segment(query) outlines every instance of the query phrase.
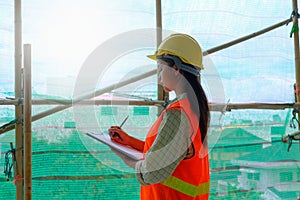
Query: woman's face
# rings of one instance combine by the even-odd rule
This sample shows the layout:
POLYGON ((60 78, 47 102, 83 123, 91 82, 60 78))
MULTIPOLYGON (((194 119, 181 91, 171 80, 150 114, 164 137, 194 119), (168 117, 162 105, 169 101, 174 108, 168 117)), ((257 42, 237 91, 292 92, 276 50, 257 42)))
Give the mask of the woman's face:
POLYGON ((158 68, 158 78, 159 84, 161 84, 165 91, 168 92, 173 91, 175 87, 176 83, 175 79, 176 75, 175 77, 176 70, 172 67, 168 66, 167 63, 162 60, 158 60, 157 62, 158 68))

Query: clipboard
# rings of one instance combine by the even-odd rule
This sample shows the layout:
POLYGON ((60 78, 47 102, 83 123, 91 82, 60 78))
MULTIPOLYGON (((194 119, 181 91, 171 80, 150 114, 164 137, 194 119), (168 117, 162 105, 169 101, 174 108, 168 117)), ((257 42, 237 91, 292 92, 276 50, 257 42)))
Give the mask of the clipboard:
POLYGON ((132 159, 137 161, 143 159, 143 153, 142 153, 135 149, 129 147, 112 141, 109 135, 104 133, 99 133, 97 134, 92 132, 88 132, 85 134, 109 146, 123 154, 132 159))

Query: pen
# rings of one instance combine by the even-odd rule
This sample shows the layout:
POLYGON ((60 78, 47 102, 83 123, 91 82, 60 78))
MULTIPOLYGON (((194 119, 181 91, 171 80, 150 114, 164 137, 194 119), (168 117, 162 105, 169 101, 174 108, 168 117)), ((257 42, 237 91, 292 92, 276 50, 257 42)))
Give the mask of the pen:
POLYGON ((125 119, 123 121, 119 127, 121 128, 127 120, 129 116, 128 114, 125 119))
MULTIPOLYGON (((121 128, 127 120, 129 116, 128 114, 125 119, 123 121, 119 127, 120 127, 120 130, 121 128)), ((119 137, 120 137, 118 133, 114 132, 112 137, 118 136, 119 137)))

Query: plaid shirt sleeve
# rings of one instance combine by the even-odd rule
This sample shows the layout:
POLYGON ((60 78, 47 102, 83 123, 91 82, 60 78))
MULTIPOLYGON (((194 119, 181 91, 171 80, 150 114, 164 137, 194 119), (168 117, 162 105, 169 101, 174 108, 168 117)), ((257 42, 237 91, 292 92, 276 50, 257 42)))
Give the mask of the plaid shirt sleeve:
POLYGON ((190 125, 188 120, 186 114, 180 111, 176 110, 168 110, 163 118, 162 122, 159 129, 156 139, 152 146, 146 154, 145 159, 137 162, 135 167, 136 171, 136 177, 139 182, 143 185, 155 184, 161 182, 170 176, 174 171, 180 162, 180 161, 184 159, 187 153, 187 151, 191 142, 190 139, 190 125))

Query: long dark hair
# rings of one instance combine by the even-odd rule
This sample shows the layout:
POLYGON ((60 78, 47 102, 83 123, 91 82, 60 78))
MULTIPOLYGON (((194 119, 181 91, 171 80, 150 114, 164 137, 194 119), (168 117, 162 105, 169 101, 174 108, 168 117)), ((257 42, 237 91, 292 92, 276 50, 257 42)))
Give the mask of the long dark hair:
POLYGON ((189 87, 191 86, 193 90, 187 89, 187 96, 190 102, 191 108, 195 113, 198 117, 199 122, 199 126, 201 133, 201 139, 203 144, 206 144, 207 140, 206 135, 207 137, 208 128, 210 120, 210 115, 208 102, 207 97, 198 79, 196 76, 182 70, 181 69, 181 74, 183 75, 190 85, 189 87))
MULTIPOLYGON (((187 96, 189 100, 191 107, 191 108, 195 113, 198 118, 199 122, 199 126, 201 133, 201 138, 202 144, 207 144, 207 137, 208 128, 210 120, 210 115, 208 102, 207 97, 198 79, 198 77, 188 72, 181 70, 180 70, 180 66, 177 66, 181 73, 188 82, 186 85, 185 91, 187 92, 187 96)), ((172 59, 162 58, 159 59, 161 59, 167 63, 168 63, 168 66, 173 67, 175 63, 172 59)), ((190 67, 194 68, 194 66, 184 63, 185 65, 189 65, 190 67)))

